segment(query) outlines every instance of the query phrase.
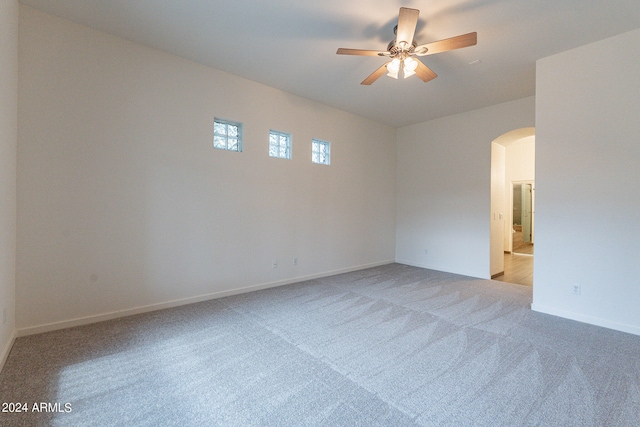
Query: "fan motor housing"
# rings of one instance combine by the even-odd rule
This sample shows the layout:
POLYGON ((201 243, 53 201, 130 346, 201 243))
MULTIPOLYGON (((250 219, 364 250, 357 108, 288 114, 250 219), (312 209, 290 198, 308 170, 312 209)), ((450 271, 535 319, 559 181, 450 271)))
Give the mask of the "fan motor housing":
POLYGON ((391 55, 391 56, 395 56, 399 54, 404 51, 410 53, 414 51, 417 46, 417 45, 416 41, 413 41, 412 44, 409 49, 403 49, 397 46, 396 47, 396 42, 397 41, 393 40, 388 44, 387 51, 389 51, 391 55))

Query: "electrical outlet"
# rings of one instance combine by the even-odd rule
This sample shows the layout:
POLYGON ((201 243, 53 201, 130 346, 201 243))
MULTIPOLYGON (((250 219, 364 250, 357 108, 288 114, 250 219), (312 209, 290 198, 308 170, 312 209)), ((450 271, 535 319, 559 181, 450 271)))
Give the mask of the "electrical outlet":
POLYGON ((572 293, 575 295, 580 295, 581 293, 581 285, 574 284, 572 288, 572 293))
POLYGON ((278 266, 278 261, 276 260, 275 259, 272 263, 272 268, 276 269, 278 266))

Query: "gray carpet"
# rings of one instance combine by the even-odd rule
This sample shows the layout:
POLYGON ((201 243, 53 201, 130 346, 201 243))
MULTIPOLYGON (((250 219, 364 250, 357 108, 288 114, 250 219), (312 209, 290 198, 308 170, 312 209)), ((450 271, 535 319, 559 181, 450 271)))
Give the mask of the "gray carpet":
POLYGON ((182 307, 18 339, 0 375, 0 402, 24 402, 30 411, 18 414, 0 413, 0 426, 481 426, 640 426, 640 337, 529 311, 531 288, 394 264, 182 307), (49 412, 33 412, 33 403, 50 403, 49 412))

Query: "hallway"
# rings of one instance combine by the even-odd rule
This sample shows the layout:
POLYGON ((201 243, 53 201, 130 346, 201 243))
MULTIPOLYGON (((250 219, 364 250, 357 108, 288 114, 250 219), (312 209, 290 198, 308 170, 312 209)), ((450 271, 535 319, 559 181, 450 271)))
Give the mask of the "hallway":
POLYGON ((529 286, 533 286, 533 263, 534 257, 530 255, 526 255, 509 253, 504 253, 504 274, 493 279, 495 280, 529 286))

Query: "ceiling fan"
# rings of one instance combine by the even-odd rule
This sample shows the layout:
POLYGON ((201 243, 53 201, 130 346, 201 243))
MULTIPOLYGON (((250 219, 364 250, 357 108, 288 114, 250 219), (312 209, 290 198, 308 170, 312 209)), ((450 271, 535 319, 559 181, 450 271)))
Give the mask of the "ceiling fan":
POLYGON ((427 82, 437 77, 437 74, 413 56, 423 56, 476 45, 478 33, 474 32, 418 46, 414 40, 414 36, 420 10, 401 7, 399 11, 398 25, 393 29, 396 36, 395 40, 391 41, 385 51, 339 48, 336 54, 367 56, 384 56, 391 59, 362 81, 361 85, 370 85, 385 73, 391 77, 397 79, 401 69, 405 78, 415 74, 423 81, 427 82))

